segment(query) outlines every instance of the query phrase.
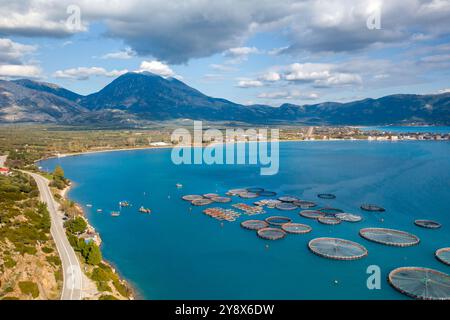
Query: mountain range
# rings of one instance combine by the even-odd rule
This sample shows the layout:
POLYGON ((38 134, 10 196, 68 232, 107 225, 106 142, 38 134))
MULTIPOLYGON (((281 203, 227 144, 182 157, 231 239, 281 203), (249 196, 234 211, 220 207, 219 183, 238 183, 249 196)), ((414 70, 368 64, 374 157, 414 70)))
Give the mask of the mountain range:
POLYGON ((120 76, 98 92, 84 96, 53 84, 25 79, 9 81, 0 80, 0 123, 49 123, 67 125, 124 125, 135 126, 144 125, 149 122, 179 119, 188 119, 214 121, 232 121, 249 123, 268 124, 282 123, 287 124, 343 125, 377 125, 418 123, 423 124, 450 125, 450 93, 422 95, 406 94, 391 95, 375 99, 367 99, 345 103, 331 102, 307 105, 284 104, 278 107, 263 105, 242 105, 223 99, 210 97, 174 78, 164 78, 151 73, 127 73, 120 76))

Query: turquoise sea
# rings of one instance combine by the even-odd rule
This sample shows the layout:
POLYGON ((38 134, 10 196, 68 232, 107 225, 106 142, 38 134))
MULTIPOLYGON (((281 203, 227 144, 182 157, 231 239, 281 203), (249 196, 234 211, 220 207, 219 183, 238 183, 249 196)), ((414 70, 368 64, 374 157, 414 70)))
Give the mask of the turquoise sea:
MULTIPOLYGON (((388 285, 386 278, 391 269, 403 266, 423 266, 450 273, 450 268, 434 258, 435 249, 450 246, 450 143, 429 141, 395 142, 334 141, 330 142, 280 142, 280 172, 275 176, 261 176, 257 165, 175 165, 170 161, 171 149, 160 149, 89 154, 43 161, 40 166, 50 171, 59 163, 74 184, 68 196, 83 205, 90 221, 100 233, 103 240, 102 248, 104 255, 137 290, 142 298, 149 299, 407 299, 388 285), (279 241, 262 240, 252 231, 245 230, 238 224, 248 217, 243 215, 235 222, 219 222, 201 213, 202 208, 192 206, 179 198, 184 194, 225 193, 229 188, 260 187, 275 191, 280 195, 291 195, 362 215, 363 222, 328 226, 299 216, 297 211, 284 212, 269 208, 267 214, 252 217, 260 219, 273 215, 284 215, 313 227, 312 233, 300 235, 290 235, 279 241), (311 253, 307 247, 308 240, 324 236, 340 237, 358 242, 368 249, 369 255, 361 260, 339 261, 322 258, 311 253), (370 242, 358 236, 358 230, 365 227, 386 227, 408 231, 420 237, 420 245, 405 248, 391 247, 370 242), (368 276, 366 270, 371 264, 381 267, 381 290, 368 290, 366 283, 368 276), (417 227, 412 222, 418 218, 433 219, 442 223, 442 228, 434 230, 417 227), (359 208, 362 203, 374 203, 387 208, 385 213, 362 212, 359 208), (111 217, 109 212, 117 209, 120 200, 128 200, 134 206, 122 209, 121 217, 111 217), (333 193, 338 197, 333 200, 317 199, 317 193, 333 193), (153 209, 150 215, 140 214, 137 209, 142 205, 153 209), (177 189, 175 183, 183 183, 183 188, 177 189), (103 213, 95 212, 99 208, 103 209, 103 213)), ((233 203, 240 202, 250 203, 255 200, 233 199, 233 203)))

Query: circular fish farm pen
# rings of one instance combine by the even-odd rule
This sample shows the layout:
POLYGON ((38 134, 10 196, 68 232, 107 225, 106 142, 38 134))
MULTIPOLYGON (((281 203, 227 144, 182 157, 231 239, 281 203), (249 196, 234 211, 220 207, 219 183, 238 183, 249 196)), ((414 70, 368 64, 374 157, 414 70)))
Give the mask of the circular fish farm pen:
POLYGON ((261 196, 268 197, 276 196, 277 194, 277 193, 273 191, 264 190, 260 192, 257 193, 261 196))
POLYGON ((317 219, 321 217, 324 217, 325 215, 323 212, 315 210, 304 210, 299 213, 299 214, 304 217, 306 218, 313 219, 317 219))
POLYGON ((339 213, 334 216, 343 221, 350 222, 358 222, 362 220, 362 217, 358 215, 347 213, 339 213))
POLYGON ((284 211, 294 210, 298 209, 298 207, 292 203, 284 202, 282 202, 275 205, 276 209, 284 211))
POLYGON ((294 204, 298 207, 302 209, 307 209, 312 208, 317 206, 317 204, 315 202, 302 200, 298 200, 293 202, 293 204, 294 204))
POLYGON ((220 196, 218 195, 220 194, 212 193, 206 193, 208 194, 204 194, 203 197, 206 198, 210 199, 212 198, 220 196))
POLYGON ((314 253, 322 257, 338 260, 353 260, 360 259, 368 255, 368 252, 366 248, 358 243, 343 239, 335 238, 324 237, 322 238, 318 238, 311 240, 308 244, 309 249, 314 253))
POLYGON ((280 229, 276 228, 272 228, 268 227, 269 228, 265 228, 257 230, 257 234, 260 238, 268 240, 276 240, 284 238, 286 236, 286 232, 280 229))
POLYGON ((320 193, 322 194, 318 194, 317 196, 322 199, 334 199, 337 197, 333 194, 329 193, 320 193))
POLYGON ((253 203, 258 206, 267 206, 269 208, 275 208, 281 201, 273 199, 262 199, 253 203))
POLYGON ((336 225, 341 223, 341 220, 337 218, 328 216, 323 216, 325 217, 319 217, 318 220, 320 223, 330 225, 336 225))
POLYGON ((327 216, 334 216, 339 213, 344 213, 344 211, 340 209, 328 207, 325 207, 317 210, 323 213, 327 216))
POLYGON ((241 223, 241 226, 246 229, 251 230, 259 230, 265 228, 266 228, 270 225, 265 221, 261 220, 246 220, 241 223))
POLYGON ((367 240, 378 243, 386 245, 402 247, 406 247, 415 245, 419 244, 420 240, 417 236, 413 235, 413 234, 398 230, 382 228, 364 228, 359 231, 360 236, 367 240))
POLYGON ((429 220, 415 220, 414 223, 418 226, 425 228, 434 229, 440 228, 441 226, 441 224, 435 221, 429 220))
POLYGON ((279 216, 272 216, 265 219, 265 221, 271 225, 280 226, 286 223, 290 223, 293 220, 287 217, 279 216))
POLYGON ((263 188, 255 187, 250 187, 252 188, 247 188, 246 191, 252 193, 260 193, 264 191, 264 189, 263 188))
POLYGON ((292 203, 290 202, 298 201, 299 199, 295 197, 291 196, 282 196, 277 199, 283 202, 292 203))
POLYGON ((248 191, 245 189, 231 189, 229 190, 228 190, 227 194, 235 196, 241 194, 241 193, 245 193, 248 191))
POLYGON ((437 250, 435 253, 436 258, 443 263, 447 265, 450 265, 450 247, 446 247, 448 248, 442 248, 437 250))
POLYGON ((296 223, 288 222, 290 223, 285 223, 281 225, 281 229, 288 233, 297 234, 304 234, 309 232, 313 229, 309 226, 304 224, 296 223))
POLYGON ((213 197, 209 199, 215 202, 222 203, 226 203, 231 202, 231 198, 227 197, 218 196, 214 197, 213 197))
POLYGON ((203 198, 199 199, 196 199, 191 201, 191 204, 195 206, 201 206, 208 205, 212 203, 213 203, 213 201, 209 199, 203 198))
POLYGON ((365 211, 376 212, 385 212, 385 209, 382 207, 376 205, 370 204, 362 204, 360 208, 365 211))
POLYGON ((416 299, 427 300, 450 300, 450 276, 442 272, 432 269, 420 267, 400 267, 390 272, 388 278, 390 285, 403 294, 416 299))
POLYGON ((182 199, 186 201, 191 201, 196 200, 203 199, 203 196, 199 195, 184 195, 186 196, 182 196, 182 199))
POLYGON ((251 192, 246 192, 248 191, 244 192, 243 192, 239 194, 239 197, 246 199, 256 198, 260 195, 259 194, 251 192))

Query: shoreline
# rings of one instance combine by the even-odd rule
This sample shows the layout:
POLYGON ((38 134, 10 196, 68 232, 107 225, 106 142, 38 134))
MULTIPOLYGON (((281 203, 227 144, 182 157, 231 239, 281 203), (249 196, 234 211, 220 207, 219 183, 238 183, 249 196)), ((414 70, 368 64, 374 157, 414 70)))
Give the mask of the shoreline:
MULTIPOLYGON (((102 259, 101 263, 102 263, 112 268, 119 277, 119 279, 125 283, 130 292, 126 300, 135 300, 140 297, 139 292, 120 272, 118 268, 114 264, 109 261, 105 259, 102 252, 102 259)), ((81 211, 81 216, 85 219, 88 228, 92 228, 96 230, 89 220, 82 205, 69 198, 68 195, 73 186, 73 181, 69 180, 70 184, 60 191, 61 199, 70 201, 74 201, 75 205, 79 207, 81 211)), ((101 234, 96 231, 101 241, 99 248, 101 252, 102 251, 101 246, 103 242, 101 239, 101 234)), ((92 281, 87 274, 83 272, 88 279, 92 281)), ((85 262, 81 262, 83 266, 85 262)))

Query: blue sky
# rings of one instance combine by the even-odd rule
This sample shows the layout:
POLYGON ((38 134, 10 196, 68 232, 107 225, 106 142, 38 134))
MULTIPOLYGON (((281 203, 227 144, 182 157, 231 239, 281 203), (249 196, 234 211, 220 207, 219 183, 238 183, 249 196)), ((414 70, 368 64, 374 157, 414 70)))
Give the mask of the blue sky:
POLYGON ((450 88, 450 0, 352 1, 290 1, 222 1, 188 0, 182 3, 173 1, 145 1, 109 2, 101 0, 85 1, 47 1, 21 0, 12 2, 0 0, 0 77, 4 79, 29 78, 55 83, 81 94, 95 93, 122 73, 130 71, 150 71, 166 77, 174 76, 206 94, 246 104, 262 103, 277 106, 283 103, 308 104, 330 101, 348 101, 397 93, 442 93, 450 88), (373 24, 371 30, 367 25, 368 21, 373 24))

